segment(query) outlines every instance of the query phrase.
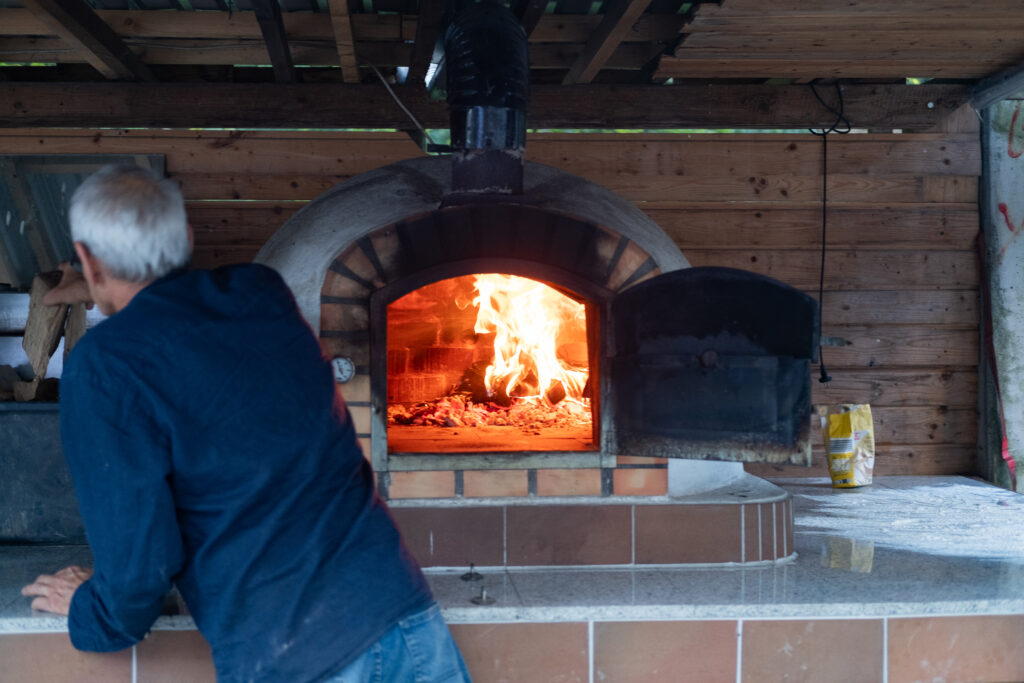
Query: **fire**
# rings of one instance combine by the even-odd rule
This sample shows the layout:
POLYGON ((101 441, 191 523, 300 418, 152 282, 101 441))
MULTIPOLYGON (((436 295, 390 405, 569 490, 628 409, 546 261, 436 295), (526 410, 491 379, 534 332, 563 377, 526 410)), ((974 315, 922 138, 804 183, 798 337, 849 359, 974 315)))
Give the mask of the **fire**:
POLYGON ((483 378, 488 395, 498 397, 507 396, 533 403, 555 404, 564 399, 582 400, 588 376, 586 353, 566 353, 565 349, 581 346, 578 339, 585 338, 586 315, 584 306, 552 288, 534 280, 504 274, 480 274, 475 276, 475 297, 472 304, 479 307, 475 328, 477 334, 494 333, 494 357, 483 378))

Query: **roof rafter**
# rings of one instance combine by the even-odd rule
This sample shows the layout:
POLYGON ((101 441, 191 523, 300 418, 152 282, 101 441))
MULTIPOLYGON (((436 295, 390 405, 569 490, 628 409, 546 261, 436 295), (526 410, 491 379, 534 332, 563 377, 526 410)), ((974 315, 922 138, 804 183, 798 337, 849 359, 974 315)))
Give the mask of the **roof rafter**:
POLYGON ((413 50, 412 62, 409 66, 409 71, 405 82, 416 87, 423 87, 428 68, 432 60, 436 44, 439 37, 445 4, 444 0, 421 0, 417 24, 416 35, 413 50))
POLYGON ((623 40, 652 0, 609 0, 604 17, 563 80, 563 84, 589 83, 606 63, 611 55, 623 40))
POLYGON ((277 82, 282 83, 294 83, 298 80, 296 71, 293 63, 284 26, 279 0, 252 0, 252 6, 262 33, 277 82))
POLYGON ((540 21, 545 12, 549 0, 525 0, 519 14, 520 22, 524 29, 528 38, 540 21))
POLYGON ((23 0, 21 4, 58 36, 80 53, 84 59, 105 77, 114 80, 132 80, 155 81, 155 77, 149 69, 96 13, 82 0, 23 0))
POLYGON ((982 79, 972 89, 970 100, 970 104, 975 110, 979 111, 997 102, 1020 93, 1024 93, 1024 63, 1016 67, 982 79))
POLYGON ((358 83, 360 79, 356 55, 355 40, 352 27, 352 21, 348 6, 348 0, 328 0, 329 8, 342 75, 343 82, 358 83))

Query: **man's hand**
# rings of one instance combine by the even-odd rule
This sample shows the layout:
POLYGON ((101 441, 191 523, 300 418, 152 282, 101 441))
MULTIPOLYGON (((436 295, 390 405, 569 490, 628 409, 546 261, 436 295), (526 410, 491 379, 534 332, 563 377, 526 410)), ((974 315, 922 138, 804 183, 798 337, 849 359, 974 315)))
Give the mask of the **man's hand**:
POLYGON ((31 604, 33 609, 55 613, 60 615, 67 616, 72 598, 78 587, 92 575, 92 570, 74 566, 59 570, 55 575, 40 575, 34 582, 22 588, 22 595, 35 597, 31 604))
POLYGON ((84 276, 73 267, 70 262, 63 262, 58 267, 62 274, 59 284, 44 295, 42 302, 46 306, 64 304, 85 303, 90 310, 93 306, 93 300, 84 276))

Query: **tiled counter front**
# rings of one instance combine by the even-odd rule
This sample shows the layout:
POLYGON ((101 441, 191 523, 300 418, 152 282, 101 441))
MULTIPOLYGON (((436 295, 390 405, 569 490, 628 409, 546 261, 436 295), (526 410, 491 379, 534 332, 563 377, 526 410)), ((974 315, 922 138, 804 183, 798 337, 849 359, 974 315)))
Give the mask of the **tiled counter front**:
POLYGON ((649 499, 611 504, 479 504, 466 500, 466 504, 439 507, 393 504, 392 512, 411 551, 423 567, 466 567, 471 563, 479 567, 678 565, 776 562, 792 557, 794 548, 791 500, 746 504, 677 504, 666 498, 662 503, 649 499))
MULTIPOLYGON (((781 620, 718 620, 455 624, 450 627, 476 683, 707 683, 813 681, 861 683, 887 680, 891 683, 949 681, 1024 681, 1024 651, 1020 647, 1020 634, 1024 632, 1024 615, 863 619, 781 620)), ((196 631, 156 631, 132 651, 110 654, 77 653, 63 633, 0 636, 0 680, 10 683, 215 683, 208 645, 196 631)))
MULTIPOLYGON (((464 570, 428 569, 428 578, 477 683, 746 682, 796 681, 842 683, 967 681, 1024 682, 1024 537, 1024 497, 958 477, 877 478, 874 487, 856 492, 836 493, 823 481, 785 482, 795 507, 797 558, 785 562, 706 568, 655 566, 499 566, 481 570, 481 581, 462 581, 464 570), (486 607, 471 603, 483 587, 497 602, 486 607)), ((0 682, 5 683, 213 683, 209 650, 187 616, 162 616, 151 635, 131 651, 100 655, 75 652, 67 639, 66 620, 32 612, 17 590, 37 573, 89 559, 84 548, 0 547, 0 682)), ((439 547, 454 563, 462 564, 465 549, 477 545, 439 547)), ((574 557, 606 552, 583 542, 574 557)), ((516 544, 489 549, 495 559, 516 544)), ((530 550, 558 560, 560 550, 530 550)))

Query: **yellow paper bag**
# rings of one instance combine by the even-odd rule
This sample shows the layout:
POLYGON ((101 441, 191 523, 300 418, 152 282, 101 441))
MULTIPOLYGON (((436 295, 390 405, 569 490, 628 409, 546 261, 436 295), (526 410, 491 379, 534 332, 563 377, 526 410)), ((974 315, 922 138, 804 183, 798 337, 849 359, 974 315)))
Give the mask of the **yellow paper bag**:
POLYGON ((866 404, 846 404, 834 407, 834 411, 821 416, 824 441, 829 461, 829 468, 833 486, 837 488, 850 488, 872 484, 875 451, 873 424, 870 407, 866 404))

